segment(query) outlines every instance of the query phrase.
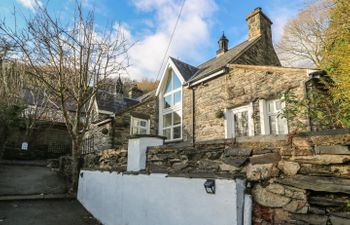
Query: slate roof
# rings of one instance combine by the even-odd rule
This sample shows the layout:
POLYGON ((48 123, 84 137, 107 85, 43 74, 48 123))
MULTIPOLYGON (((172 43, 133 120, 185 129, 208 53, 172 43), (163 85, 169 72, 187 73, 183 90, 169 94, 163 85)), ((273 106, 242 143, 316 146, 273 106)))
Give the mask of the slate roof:
POLYGON ((207 76, 219 70, 228 64, 233 62, 238 59, 241 54, 250 47, 254 45, 254 44, 260 37, 254 39, 245 41, 241 43, 230 49, 219 57, 215 57, 201 64, 196 67, 181 61, 172 57, 170 57, 181 74, 187 82, 192 82, 198 80, 207 76))
MULTIPOLYGON (((59 110, 59 106, 58 108, 59 103, 53 104, 55 103, 51 100, 50 102, 44 91, 36 88, 35 90, 28 88, 23 88, 22 91, 21 96, 23 100, 23 102, 27 105, 43 107, 59 110)), ((67 98, 65 102, 65 106, 68 111, 75 112, 76 110, 76 106, 75 102, 73 98, 67 98)), ((83 107, 82 112, 86 111, 83 107)))
POLYGON ((242 53, 247 49, 253 45, 259 38, 260 37, 251 40, 247 40, 237 45, 218 57, 213 58, 202 64, 196 67, 198 68, 197 72, 187 81, 190 82, 194 81, 205 77, 210 74, 217 71, 225 66, 230 63, 231 63, 237 59, 238 59, 241 54, 242 53))
POLYGON ((46 98, 43 92, 44 91, 36 91, 36 93, 32 92, 34 91, 28 88, 23 88, 22 91, 21 96, 22 94, 22 98, 25 104, 30 105, 45 105, 46 101, 46 98), (34 96, 35 95, 37 96, 34 96))
POLYGON ((120 112, 126 108, 136 104, 140 102, 138 100, 129 98, 122 96, 119 97, 112 93, 105 91, 98 91, 96 95, 96 100, 99 111, 100 110, 108 111, 114 113, 120 112))
POLYGON ((194 74, 198 71, 198 68, 194 67, 195 66, 190 65, 172 57, 170 57, 171 59, 174 63, 177 68, 183 77, 185 81, 189 80, 193 75, 194 74))
POLYGON ((155 96, 156 90, 152 90, 154 91, 150 91, 137 98, 138 101, 140 102, 144 102, 151 98, 155 96))

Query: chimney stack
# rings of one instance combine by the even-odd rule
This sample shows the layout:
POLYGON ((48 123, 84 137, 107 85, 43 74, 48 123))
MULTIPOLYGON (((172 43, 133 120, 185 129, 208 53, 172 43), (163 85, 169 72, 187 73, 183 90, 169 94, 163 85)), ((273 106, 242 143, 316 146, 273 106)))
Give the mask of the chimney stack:
POLYGON ((261 8, 259 7, 252 12, 247 16, 246 20, 248 24, 249 36, 249 40, 251 40, 257 37, 262 36, 267 40, 265 41, 270 41, 272 44, 272 36, 271 27, 272 23, 270 19, 263 13, 261 8))
POLYGON ((135 86, 134 86, 129 90, 128 95, 129 98, 135 99, 143 95, 143 91, 137 88, 136 84, 135 86))

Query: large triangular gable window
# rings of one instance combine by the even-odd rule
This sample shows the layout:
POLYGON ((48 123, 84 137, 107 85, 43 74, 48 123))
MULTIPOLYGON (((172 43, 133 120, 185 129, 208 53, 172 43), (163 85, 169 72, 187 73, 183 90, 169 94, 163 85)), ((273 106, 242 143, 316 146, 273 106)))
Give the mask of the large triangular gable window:
POLYGON ((183 81, 179 79, 183 77, 179 77, 176 70, 173 65, 169 64, 164 74, 160 84, 159 94, 159 134, 166 137, 166 141, 176 141, 182 139, 182 87, 183 81))

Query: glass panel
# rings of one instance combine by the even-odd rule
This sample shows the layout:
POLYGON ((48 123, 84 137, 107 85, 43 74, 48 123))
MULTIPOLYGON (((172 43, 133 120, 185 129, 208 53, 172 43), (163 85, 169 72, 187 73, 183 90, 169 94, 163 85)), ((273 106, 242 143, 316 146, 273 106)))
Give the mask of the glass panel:
POLYGON ((174 127, 173 130, 173 138, 176 139, 181 138, 181 126, 177 127, 174 127))
POLYGON ((174 117, 173 125, 177 125, 181 123, 181 115, 180 117, 179 112, 174 112, 173 115, 174 116, 173 119, 174 117))
POLYGON ((164 98, 164 108, 168 108, 172 105, 171 101, 172 103, 171 98, 173 96, 170 95, 165 97, 164 98))
POLYGON ((147 134, 147 130, 143 128, 139 128, 139 134, 147 134))
POLYGON ((145 127, 146 127, 147 123, 146 121, 142 120, 140 122, 140 126, 145 127))
POLYGON ((281 101, 280 100, 276 100, 276 111, 280 110, 282 108, 281 101))
POLYGON ((173 90, 177 89, 177 88, 181 87, 181 83, 177 76, 173 73, 172 72, 173 84, 173 90))
POLYGON ((235 127, 234 128, 235 132, 235 136, 237 137, 240 136, 239 129, 239 123, 238 114, 234 114, 234 118, 232 119, 234 119, 234 123, 235 127))
POLYGON ((137 134, 137 128, 132 127, 134 128, 132 128, 132 133, 133 135, 137 134))
POLYGON ((273 116, 269 116, 269 120, 270 134, 274 134, 273 135, 277 133, 276 126, 276 117, 275 115, 273 116))
POLYGON ((244 112, 235 113, 234 116, 235 132, 235 136, 238 137, 243 136, 247 136, 249 135, 248 116, 248 112, 246 111, 242 111, 244 112))
POLYGON ((170 129, 165 129, 163 130, 163 134, 167 139, 171 139, 171 129, 169 128, 170 129))
POLYGON ((174 105, 181 102, 181 91, 177 91, 179 92, 175 92, 174 95, 174 105))
POLYGON ((249 132, 248 125, 248 113, 249 112, 245 111, 243 112, 242 113, 242 119, 241 117, 242 125, 242 136, 248 136, 249 132))
POLYGON ((168 80, 166 85, 166 89, 165 93, 167 93, 171 91, 172 89, 173 91, 172 86, 172 75, 171 75, 168 80))
POLYGON ((285 118, 278 117, 277 119, 278 123, 278 132, 279 130, 278 134, 287 134, 287 122, 285 118))
POLYGON ((274 112, 274 105, 273 101, 268 101, 267 104, 267 109, 269 113, 274 112))
POLYGON ((168 127, 172 125, 172 113, 167 113, 169 114, 163 115, 163 127, 168 127))

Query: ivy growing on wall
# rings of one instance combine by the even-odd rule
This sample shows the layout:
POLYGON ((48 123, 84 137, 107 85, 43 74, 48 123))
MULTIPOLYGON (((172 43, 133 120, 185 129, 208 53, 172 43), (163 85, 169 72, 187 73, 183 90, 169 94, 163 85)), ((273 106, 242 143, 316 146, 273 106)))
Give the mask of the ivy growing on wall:
POLYGON ((326 78, 316 79, 312 79, 306 86, 306 97, 300 100, 300 97, 296 96, 293 90, 287 90, 282 97, 283 102, 285 102, 286 107, 282 109, 281 116, 288 119, 290 127, 305 131, 308 126, 310 126, 312 131, 316 131, 328 129, 346 128, 350 127, 350 118, 346 117, 342 109, 338 100, 331 95, 329 91, 332 85, 332 83, 327 76, 326 78))

